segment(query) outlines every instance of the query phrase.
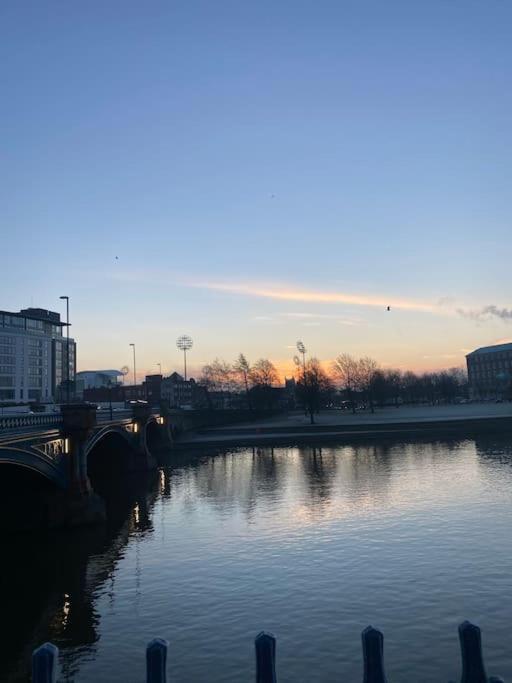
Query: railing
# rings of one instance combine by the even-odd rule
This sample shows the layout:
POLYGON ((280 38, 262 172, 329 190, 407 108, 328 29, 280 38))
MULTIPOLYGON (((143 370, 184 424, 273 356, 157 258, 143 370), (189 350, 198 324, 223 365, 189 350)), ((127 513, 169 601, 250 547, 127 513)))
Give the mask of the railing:
POLYGON ((101 424, 105 423, 118 421, 132 418, 134 412, 130 409, 112 410, 112 419, 110 416, 110 412, 109 408, 105 408, 97 411, 97 424, 101 424))
POLYGON ((59 426, 62 421, 62 417, 60 413, 56 414, 46 414, 23 415, 13 416, 4 416, 0 417, 0 429, 11 429, 36 426, 59 426))
MULTIPOLYGON (((484 666, 481 647, 481 633, 478 627, 466 621, 459 626, 459 635, 462 659, 462 670, 461 683, 503 683, 502 679, 493 677, 488 678, 484 666)), ((364 669, 363 683, 387 683, 383 662, 383 634, 369 625, 362 633, 364 669)), ((277 683, 276 666, 276 640, 272 634, 262 632, 255 638, 256 666, 256 683, 277 683)), ((46 643, 33 652, 32 683, 55 683, 57 672, 58 649, 50 643, 46 643)), ((153 639, 146 648, 146 683, 166 683, 167 641, 160 639, 153 639)), ((410 681, 419 680, 418 676, 411 672, 410 681)))
MULTIPOLYGON (((59 427, 62 423, 62 415, 59 413, 49 414, 42 414, 7 416, 0 416, 0 429, 17 429, 26 427, 43 426, 54 426, 59 427)), ((132 409, 113 410, 111 419, 109 408, 98 411, 97 420, 98 424, 114 421, 128 419, 132 417, 132 409)))

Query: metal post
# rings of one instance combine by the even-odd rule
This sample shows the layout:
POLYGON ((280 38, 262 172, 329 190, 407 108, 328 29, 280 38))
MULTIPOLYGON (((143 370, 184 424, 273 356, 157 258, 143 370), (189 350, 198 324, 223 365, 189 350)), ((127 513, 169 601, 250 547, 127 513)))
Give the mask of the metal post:
POLYGON ((183 351, 184 355, 184 380, 187 381, 186 351, 192 349, 193 343, 191 338, 187 335, 183 335, 177 339, 177 348, 183 351))
POLYGON ((58 651, 57 647, 50 643, 45 643, 33 652, 32 661, 32 679, 33 683, 55 683, 57 671, 58 651))
POLYGON ((370 626, 362 631, 362 638, 364 665, 364 672, 363 683, 387 683, 387 679, 385 673, 383 659, 383 634, 379 631, 370 626))
POLYGON ((146 654, 146 679, 147 683, 166 683, 166 665, 168 645, 167 641, 159 638, 155 638, 147 645, 146 654))
POLYGON ((135 345, 136 344, 132 343, 130 345, 133 349, 133 370, 134 384, 134 388, 136 385, 136 356, 135 345))
POLYGON ((272 634, 264 632, 260 632, 255 639, 256 663, 256 683, 277 683, 275 663, 276 653, 276 639, 272 634))

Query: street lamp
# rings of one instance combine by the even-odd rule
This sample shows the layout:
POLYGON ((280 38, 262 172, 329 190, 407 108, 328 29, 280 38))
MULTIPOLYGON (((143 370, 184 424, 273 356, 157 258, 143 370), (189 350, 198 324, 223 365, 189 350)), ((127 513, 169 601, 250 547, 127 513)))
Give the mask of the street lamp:
POLYGON ((134 384, 134 388, 136 385, 136 357, 135 344, 133 343, 128 344, 133 348, 133 370, 134 384))
POLYGON ((158 362, 156 364, 159 368, 159 372, 161 376, 162 373, 162 369, 161 364, 162 363, 158 362))
POLYGON ((297 350, 302 354, 302 363, 303 367, 304 377, 305 379, 306 372, 305 359, 306 349, 303 342, 299 340, 298 342, 297 340, 296 346, 297 350))
POLYGON ((184 355, 184 378, 187 382, 187 373, 186 356, 186 352, 192 348, 193 342, 190 336, 186 335, 181 335, 177 340, 177 348, 183 351, 184 355))
POLYGON ((66 326, 67 330, 66 334, 67 338, 66 345, 66 401, 69 405, 70 399, 69 371, 69 296, 60 296, 59 298, 62 300, 66 300, 66 326))

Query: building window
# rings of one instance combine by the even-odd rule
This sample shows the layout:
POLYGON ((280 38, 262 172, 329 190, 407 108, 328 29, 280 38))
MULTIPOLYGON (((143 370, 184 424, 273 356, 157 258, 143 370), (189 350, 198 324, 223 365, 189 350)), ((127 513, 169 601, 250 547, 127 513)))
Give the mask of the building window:
POLYGON ((32 330, 42 331, 43 329, 43 321, 39 320, 35 320, 28 318, 26 320, 27 325, 27 329, 32 330))

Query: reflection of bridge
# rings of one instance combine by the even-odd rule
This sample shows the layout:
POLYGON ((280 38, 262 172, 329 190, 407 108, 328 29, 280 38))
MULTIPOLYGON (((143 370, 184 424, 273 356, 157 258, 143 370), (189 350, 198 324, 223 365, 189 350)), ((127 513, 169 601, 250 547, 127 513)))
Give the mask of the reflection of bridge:
POLYGON ((132 471, 153 469, 157 465, 156 456, 159 449, 171 443, 170 425, 165 417, 154 413, 147 404, 136 404, 132 410, 115 412, 98 419, 96 407, 86 404, 63 405, 61 415, 41 415, 0 418, 0 486, 1 504, 8 507, 2 515, 2 524, 13 524, 12 510, 20 506, 19 497, 28 492, 30 500, 23 500, 22 516, 27 524, 37 519, 40 525, 54 526, 73 525, 104 517, 104 506, 94 486, 102 477, 114 474, 117 470, 132 471))

